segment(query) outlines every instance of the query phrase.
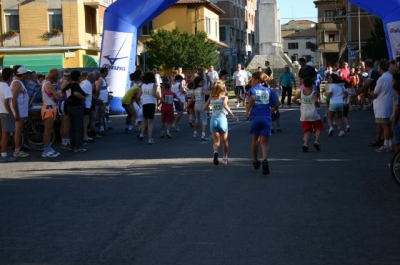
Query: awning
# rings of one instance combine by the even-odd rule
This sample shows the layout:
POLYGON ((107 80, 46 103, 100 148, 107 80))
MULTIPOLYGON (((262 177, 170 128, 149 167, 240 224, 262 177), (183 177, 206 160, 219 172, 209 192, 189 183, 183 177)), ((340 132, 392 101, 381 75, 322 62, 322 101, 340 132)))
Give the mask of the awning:
POLYGON ((209 41, 216 43, 217 47, 219 48, 223 48, 227 49, 225 48, 229 48, 231 47, 226 44, 222 42, 216 41, 212 39, 208 38, 209 41))
POLYGON ((50 69, 55 68, 59 69, 64 67, 64 54, 39 54, 37 55, 5 55, 3 58, 3 67, 8 67, 12 65, 21 65, 25 66, 29 70, 43 73, 47 73, 50 69))
POLYGON ((83 54, 83 67, 98 67, 99 65, 99 56, 90 55, 86 54, 83 54))

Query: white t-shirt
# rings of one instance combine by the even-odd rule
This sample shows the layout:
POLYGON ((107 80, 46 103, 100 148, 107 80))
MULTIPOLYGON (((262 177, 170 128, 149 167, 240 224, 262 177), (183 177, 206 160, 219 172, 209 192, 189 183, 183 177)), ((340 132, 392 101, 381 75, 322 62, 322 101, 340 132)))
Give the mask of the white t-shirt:
MULTIPOLYGON (((186 102, 185 101, 185 94, 181 91, 180 86, 181 88, 181 82, 178 82, 173 85, 172 84, 171 90, 174 94, 175 93, 182 103, 186 102)), ((177 101, 179 100, 175 99, 173 100, 177 101)))
POLYGON ((330 84, 329 85, 329 91, 327 92, 332 92, 332 95, 330 99, 330 103, 333 104, 337 104, 344 103, 343 99, 343 95, 344 87, 338 84, 332 83, 330 84))
POLYGON ((7 83, 3 82, 0 82, 0 113, 8 113, 7 109, 5 108, 4 101, 6 99, 10 99, 13 97, 12 92, 10 87, 7 83))
POLYGON ((143 106, 145 104, 156 104, 157 99, 153 95, 153 89, 154 83, 151 83, 147 84, 142 84, 141 88, 142 90, 142 94, 141 98, 143 106))
POLYGON ((375 86, 374 93, 379 96, 373 100, 373 105, 375 118, 390 118, 392 113, 393 107, 393 102, 394 94, 392 86, 392 76, 389 72, 385 72, 377 81, 375 86))
POLYGON ((240 71, 235 71, 233 75, 233 77, 235 80, 236 87, 237 86, 244 86, 246 85, 247 75, 246 71, 242 70, 238 70, 240 71))
POLYGON ((161 85, 162 81, 162 80, 159 74, 155 74, 155 78, 156 82, 155 84, 158 86, 161 85))
MULTIPOLYGON (((29 102, 29 97, 28 92, 24 85, 20 80, 14 79, 11 83, 11 87, 13 84, 14 83, 20 83, 21 88, 20 92, 17 97, 17 104, 20 118, 24 118, 28 116, 29 102)), ((13 108, 12 109, 12 110, 15 116, 15 112, 13 108)))
POLYGON ((85 80, 81 82, 80 85, 82 89, 86 94, 85 104, 85 108, 90 108, 92 103, 92 85, 89 80, 85 80))
POLYGON ((213 85, 219 78, 218 72, 214 70, 215 71, 210 71, 208 72, 208 76, 209 76, 212 83, 213 85))

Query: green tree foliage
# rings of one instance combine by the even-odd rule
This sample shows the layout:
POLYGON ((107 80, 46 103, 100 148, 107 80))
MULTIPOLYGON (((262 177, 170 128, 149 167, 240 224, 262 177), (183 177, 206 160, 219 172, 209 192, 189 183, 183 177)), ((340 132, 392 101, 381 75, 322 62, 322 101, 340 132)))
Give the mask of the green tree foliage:
POLYGON ((381 19, 376 19, 375 26, 374 24, 374 29, 371 33, 371 37, 367 40, 367 43, 364 48, 365 52, 366 58, 371 58, 376 60, 378 59, 382 59, 386 58, 387 59, 389 57, 387 47, 385 34, 382 21, 381 19))
POLYGON ((156 31, 153 31, 150 35, 152 39, 146 42, 146 49, 149 54, 148 61, 150 68, 163 66, 166 69, 172 69, 180 66, 187 70, 193 70, 200 67, 202 68, 206 68, 211 64, 216 64, 218 57, 217 48, 216 44, 208 40, 206 32, 199 32, 195 34, 190 34, 187 32, 180 32, 179 28, 175 28, 171 32, 161 28, 156 31))

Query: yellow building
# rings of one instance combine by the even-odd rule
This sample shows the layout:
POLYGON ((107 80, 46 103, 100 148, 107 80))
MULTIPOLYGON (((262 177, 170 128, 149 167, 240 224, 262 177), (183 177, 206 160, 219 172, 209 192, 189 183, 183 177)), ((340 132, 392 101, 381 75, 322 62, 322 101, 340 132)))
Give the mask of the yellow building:
POLYGON ((21 64, 32 70, 40 72, 46 72, 51 68, 95 67, 97 63, 100 50, 104 11, 114 0, 86 0, 78 1, 44 0, 21 1, 17 0, 0 0, 0 30, 1 34, 0 49, 0 65, 7 67, 11 65, 21 64))
POLYGON ((145 42, 150 39, 150 31, 162 28, 166 30, 173 30, 176 26, 181 30, 179 31, 187 32, 194 35, 196 32, 203 31, 207 33, 209 40, 215 42, 219 48, 229 48, 229 46, 219 41, 219 15, 225 13, 222 9, 207 0, 180 0, 141 29, 139 41, 141 42, 145 42))

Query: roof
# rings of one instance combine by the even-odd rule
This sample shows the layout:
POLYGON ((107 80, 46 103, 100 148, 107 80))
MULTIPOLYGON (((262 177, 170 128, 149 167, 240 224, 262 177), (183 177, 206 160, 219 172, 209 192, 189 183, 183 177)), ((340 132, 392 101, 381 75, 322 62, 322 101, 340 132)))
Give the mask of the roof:
POLYGON ((291 20, 286 23, 281 25, 287 25, 292 22, 292 23, 295 22, 297 24, 316 24, 316 22, 308 20, 291 20))
POLYGON ((289 38, 298 38, 311 37, 315 37, 317 36, 317 32, 316 27, 310 27, 312 28, 305 29, 291 34, 284 37, 283 37, 284 39, 289 38))
POLYGON ((208 0, 180 0, 176 2, 175 5, 184 5, 193 4, 204 5, 208 6, 215 11, 220 14, 224 14, 226 12, 216 5, 212 3, 208 0))

